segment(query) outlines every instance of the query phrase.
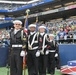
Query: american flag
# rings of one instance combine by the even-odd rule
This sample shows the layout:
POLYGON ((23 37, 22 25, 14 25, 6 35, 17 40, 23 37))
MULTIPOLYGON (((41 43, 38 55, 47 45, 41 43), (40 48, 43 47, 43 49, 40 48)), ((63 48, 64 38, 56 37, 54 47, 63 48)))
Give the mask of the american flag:
POLYGON ((25 22, 24 27, 24 31, 27 35, 28 31, 28 15, 27 13, 25 22))
POLYGON ((61 73, 64 74, 76 75, 76 67, 72 67, 66 66, 67 67, 62 68, 64 67, 61 68, 61 73))
POLYGON ((36 17, 36 33, 38 30, 38 17, 36 17))
POLYGON ((62 66, 61 69, 61 73, 64 74, 76 75, 76 66, 71 66, 65 65, 67 66, 62 66))

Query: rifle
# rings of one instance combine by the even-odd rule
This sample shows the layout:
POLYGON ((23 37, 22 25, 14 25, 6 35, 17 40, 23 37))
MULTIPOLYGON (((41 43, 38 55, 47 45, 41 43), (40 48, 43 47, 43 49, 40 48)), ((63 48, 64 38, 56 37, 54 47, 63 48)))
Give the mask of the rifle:
MULTIPOLYGON (((28 26, 28 18, 30 10, 28 8, 26 11, 26 17, 24 25, 24 30, 26 28, 27 30, 28 26)), ((24 61, 23 59, 23 63, 24 75, 25 75, 26 71, 26 57, 23 57, 24 61)), ((27 35, 27 32, 26 33, 27 35)), ((25 52, 26 54, 26 51, 25 52)))

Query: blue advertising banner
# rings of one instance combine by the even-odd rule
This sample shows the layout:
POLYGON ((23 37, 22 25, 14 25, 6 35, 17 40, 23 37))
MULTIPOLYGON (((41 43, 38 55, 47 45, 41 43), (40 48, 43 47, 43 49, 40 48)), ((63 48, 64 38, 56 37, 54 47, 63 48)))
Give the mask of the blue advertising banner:
POLYGON ((60 60, 61 66, 67 65, 69 60, 70 61, 76 60, 76 44, 59 44, 59 48, 60 60))
POLYGON ((8 50, 9 52, 8 47, 0 47, 0 67, 2 67, 6 66, 8 59, 8 50))

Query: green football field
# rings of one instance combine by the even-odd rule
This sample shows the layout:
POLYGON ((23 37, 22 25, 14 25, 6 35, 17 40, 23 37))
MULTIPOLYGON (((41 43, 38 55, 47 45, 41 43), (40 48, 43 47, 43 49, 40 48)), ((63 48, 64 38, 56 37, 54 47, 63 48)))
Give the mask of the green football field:
MULTIPOLYGON (((8 69, 4 67, 1 67, 0 70, 0 75, 8 75, 8 69)), ((61 75, 60 71, 56 71, 55 74, 56 75, 61 75)), ((26 74, 25 75, 28 75, 28 73, 26 69, 26 74)), ((24 72, 23 70, 23 75, 24 75, 24 72)), ((48 73, 47 75, 49 75, 48 73)))

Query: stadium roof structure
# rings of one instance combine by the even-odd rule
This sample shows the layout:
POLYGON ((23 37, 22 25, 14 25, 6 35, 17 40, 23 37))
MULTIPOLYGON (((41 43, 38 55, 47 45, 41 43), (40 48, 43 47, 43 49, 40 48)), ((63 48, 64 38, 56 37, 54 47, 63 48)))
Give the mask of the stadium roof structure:
MULTIPOLYGON (((34 20, 36 16, 39 16, 39 20, 44 20, 45 19, 45 20, 56 18, 59 16, 59 17, 64 17, 65 18, 65 15, 67 17, 68 15, 75 15, 76 14, 75 12, 76 12, 74 8, 74 6, 76 8, 76 5, 74 5, 72 4, 73 6, 70 6, 70 5, 68 6, 69 10, 65 10, 65 7, 67 7, 67 6, 64 6, 64 4, 69 3, 69 2, 72 2, 72 0, 70 0, 68 1, 68 0, 62 0, 62 1, 58 1, 56 0, 55 2, 54 0, 52 1, 52 0, 38 0, 39 2, 38 3, 33 3, 28 5, 34 5, 34 6, 27 9, 30 9, 30 12, 29 15, 31 15, 32 17, 30 17, 29 19, 34 18, 34 19, 31 20, 34 20), (41 4, 41 5, 35 5, 35 4, 43 3, 39 1, 51 1, 44 4, 41 4), (56 6, 62 5, 60 7, 55 7, 56 6), (51 13, 50 14, 46 14, 49 13, 50 10, 51 13), (57 13, 56 11, 58 11, 57 13), (45 14, 45 16, 43 14, 45 14), (34 16, 32 16, 33 14, 34 16), (55 7, 55 8, 54 7, 55 7), (49 8, 49 9, 48 8, 49 8), (48 10, 47 10, 48 9, 48 10), (55 12, 56 12, 56 13, 55 12), (70 12, 70 13, 69 12, 70 12), (69 13, 69 14, 68 13, 69 13)), ((26 12, 25 13, 26 9, 25 8, 21 10, 20 8, 20 11, 16 11, 14 10, 14 12, 11 12, 11 10, 8 10, 9 12, 7 12, 5 13, 5 12, 0 12, 0 14, 5 15, 5 17, 12 17, 13 18, 15 17, 15 18, 24 19, 25 18, 26 12)), ((30 0, 30 1, 25 0, 24 2, 37 1, 37 0, 30 0)), ((27 5, 24 5, 24 7, 26 7, 27 5)), ((21 0, 16 2, 20 2, 21 0)), ((73 1, 76 1, 76 0, 73 0, 73 1)), ((15 2, 15 1, 12 1, 12 2, 15 2)), ((7 5, 6 3, 3 3, 7 5)), ((73 3, 75 3, 73 2, 73 3)), ((2 0, 3 1, 3 0, 2 0)), ((5 1, 5 0, 4 1, 5 1)), ((8 0, 9 1, 9 0, 8 0)), ((23 1, 23 0, 22 0, 23 1)), ((16 5, 17 5, 17 4, 16 5)), ((22 4, 23 5, 23 4, 22 4)), ((13 6, 12 6, 13 7, 13 6)), ((14 6, 15 7, 15 6, 14 6)), ((22 8, 22 7, 21 7, 22 8)))
POLYGON ((0 0, 1 1, 33 1, 31 0, 0 0))
POLYGON ((4 3, 15 4, 28 4, 33 3, 41 0, 0 0, 0 3, 4 3))

